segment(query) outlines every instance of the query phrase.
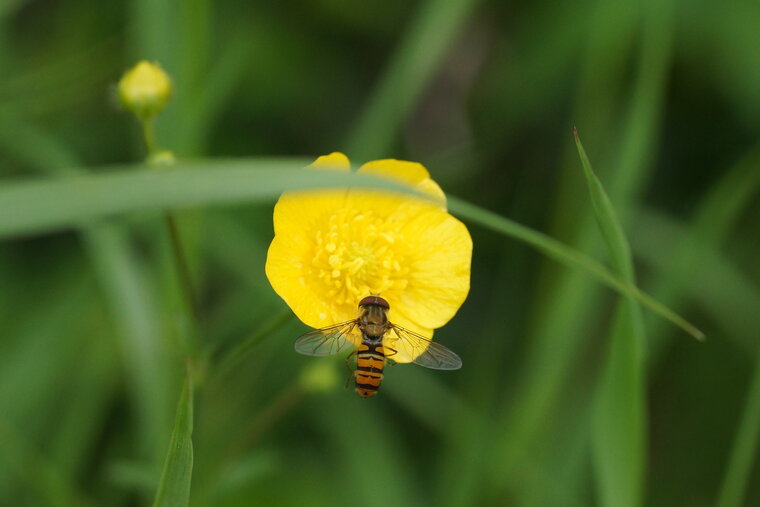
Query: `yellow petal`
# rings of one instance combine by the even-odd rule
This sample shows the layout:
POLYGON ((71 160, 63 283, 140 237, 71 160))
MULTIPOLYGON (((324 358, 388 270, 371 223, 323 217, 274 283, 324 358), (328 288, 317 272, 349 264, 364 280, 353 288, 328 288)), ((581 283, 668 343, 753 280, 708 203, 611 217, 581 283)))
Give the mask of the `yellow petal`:
POLYGON ((432 196, 440 203, 442 208, 445 210, 447 209, 447 205, 446 197, 443 191, 437 183, 432 179, 429 178, 418 183, 416 187, 418 190, 428 194, 432 196))
POLYGON ((355 305, 338 305, 326 298, 324 293, 319 292, 319 285, 314 283, 310 278, 309 262, 313 247, 309 239, 304 236, 285 235, 276 235, 269 248, 265 267, 266 275, 276 293, 284 300, 302 322, 310 327, 319 328, 346 321, 357 317, 357 309, 355 305))
MULTIPOLYGON (((337 206, 343 206, 347 193, 343 190, 314 190, 310 191, 284 192, 276 204, 273 217, 275 234, 279 231, 285 231, 289 234, 298 234, 308 229, 316 219, 337 206)), ((318 157, 307 169, 343 171, 350 172, 350 161, 343 153, 334 152, 330 154, 318 157)))
POLYGON ((393 159, 383 159, 365 163, 356 171, 359 173, 365 173, 402 181, 414 185, 430 178, 430 174, 423 165, 415 162, 404 161, 393 159))
POLYGON ((409 248, 414 250, 414 258, 410 262, 407 286, 397 297, 394 308, 396 312, 419 327, 435 329, 444 325, 454 316, 469 292, 472 249, 472 240, 466 227, 457 219, 445 212, 429 211, 415 217, 403 226, 399 231, 407 243, 409 248))
POLYGON ((346 172, 350 171, 350 162, 346 155, 340 152, 334 152, 328 155, 324 155, 319 157, 311 164, 306 168, 333 170, 342 171, 346 172))
MULTIPOLYGON (((284 193, 275 205, 273 217, 275 236, 270 246, 265 267, 266 275, 276 293, 285 300, 300 320, 312 327, 323 327, 351 319, 356 317, 356 308, 345 305, 341 308, 326 300, 323 293, 317 293, 318 287, 310 277, 309 267, 315 246, 315 231, 320 229, 337 207, 345 206, 346 192, 342 190, 316 190, 284 193)), ((335 152, 321 157, 306 168, 316 170, 327 170, 350 171, 350 161, 343 153, 335 152)))
MULTIPOLYGON (((429 173, 425 167, 419 163, 392 159, 384 159, 364 163, 356 172, 363 173, 385 178, 405 183, 435 198, 445 210, 446 202, 445 195, 441 189, 435 181, 431 179, 429 173)), ((410 199, 405 198, 406 202, 410 199)))

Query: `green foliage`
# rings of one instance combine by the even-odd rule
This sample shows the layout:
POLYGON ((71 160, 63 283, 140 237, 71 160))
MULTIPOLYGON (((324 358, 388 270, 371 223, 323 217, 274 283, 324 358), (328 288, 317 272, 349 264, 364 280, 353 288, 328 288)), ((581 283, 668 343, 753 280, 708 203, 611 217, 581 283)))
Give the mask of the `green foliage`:
MULTIPOLYGON (((646 410, 644 374, 644 327, 640 306, 631 298, 625 298, 618 305, 610 332, 609 357, 599 384, 596 405, 593 447, 600 501, 601 505, 641 505, 643 496, 643 474, 646 457, 646 410)), ((631 250, 621 225, 608 196, 594 172, 577 132, 574 131, 576 145, 580 156, 596 220, 607 248, 610 259, 616 273, 628 283, 635 284, 635 278, 631 250)))
POLYGON ((169 446, 154 503, 154 507, 177 507, 189 505, 193 463, 193 445, 192 441, 193 421, 194 390, 191 378, 188 376, 184 384, 180 398, 177 404, 177 412, 169 446))
MULTIPOLYGON (((385 180, 349 173, 304 171, 292 162, 249 161, 235 163, 244 167, 225 168, 211 162, 202 169, 189 170, 178 167, 162 171, 125 171, 106 175, 10 185, 0 191, 0 237, 42 232, 79 225, 119 213, 141 210, 167 209, 222 202, 255 202, 262 199, 270 201, 284 191, 314 188, 329 188, 339 186, 356 186, 403 191, 404 187, 385 180)), ((640 291, 631 281, 619 278, 588 257, 542 234, 465 202, 454 199, 450 202, 451 211, 477 223, 529 244, 545 254, 568 266, 580 268, 621 293, 636 299, 698 338, 704 338, 700 331, 670 310, 640 291)), ((620 274, 625 278, 629 278, 625 272, 620 274)))
MULTIPOLYGON (((21 0, 0 6, 0 374, 0 505, 325 505, 644 505, 754 505, 760 503, 760 468, 757 457, 760 404, 760 272, 758 264, 760 88, 756 84, 758 6, 648 0, 630 5, 588 0, 578 3, 473 1, 252 3, 248 2, 168 1, 36 3, 21 0), (349 184, 394 186, 354 175, 313 175, 300 169, 315 157, 338 149, 358 164, 369 158, 393 157, 423 162, 450 197, 450 210, 469 225, 474 241, 472 290, 460 313, 435 336, 463 356, 463 370, 437 373, 405 364, 389 368, 379 396, 363 401, 348 390, 304 386, 315 360, 292 353, 292 340, 305 329, 272 291, 262 270, 272 232, 271 202, 283 190, 349 184), (178 156, 175 168, 147 169, 139 124, 107 97, 125 71, 142 59, 159 62, 171 77, 175 95, 155 122, 156 144, 178 156), (163 213, 172 210, 188 268, 178 272, 163 213), (574 123, 581 130, 597 174, 583 156, 584 180, 569 130, 574 123), (699 336, 692 322, 709 337, 698 343, 670 322, 699 336), (186 273, 197 297, 188 306, 186 273)), ((319 374, 347 375, 341 357, 319 374)))

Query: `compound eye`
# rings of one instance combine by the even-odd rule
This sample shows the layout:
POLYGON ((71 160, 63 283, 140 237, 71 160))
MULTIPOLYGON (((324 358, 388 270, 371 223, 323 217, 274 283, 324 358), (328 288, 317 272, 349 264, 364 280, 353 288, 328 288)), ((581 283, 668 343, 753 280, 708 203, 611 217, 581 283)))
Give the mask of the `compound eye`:
POLYGON ((359 307, 370 305, 374 305, 379 306, 386 309, 389 309, 389 305, 386 300, 378 296, 369 296, 362 299, 359 303, 359 307))

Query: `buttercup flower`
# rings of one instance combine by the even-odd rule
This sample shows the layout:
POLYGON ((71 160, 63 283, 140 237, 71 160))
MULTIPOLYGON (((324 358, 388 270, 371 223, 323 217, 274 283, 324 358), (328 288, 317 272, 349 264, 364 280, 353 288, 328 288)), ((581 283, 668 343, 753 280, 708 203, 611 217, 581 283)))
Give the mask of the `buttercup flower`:
POLYGON ((171 95, 172 91, 171 82, 167 74, 157 65, 143 60, 124 74, 118 84, 118 95, 123 107, 142 119, 154 117, 163 110, 171 95))
MULTIPOLYGON (((266 274, 274 290, 307 326, 320 328, 356 318, 358 301, 371 294, 380 295, 390 303, 389 321, 428 337, 452 318, 465 299, 469 290, 472 241, 466 226, 446 211, 445 195, 421 164, 390 159, 367 162, 358 171, 403 182, 434 197, 435 202, 389 192, 353 189, 286 192, 281 196, 274 209, 274 238, 269 249, 266 264, 266 274)), ((333 153, 317 159, 308 169, 350 171, 349 160, 341 153, 333 153)))

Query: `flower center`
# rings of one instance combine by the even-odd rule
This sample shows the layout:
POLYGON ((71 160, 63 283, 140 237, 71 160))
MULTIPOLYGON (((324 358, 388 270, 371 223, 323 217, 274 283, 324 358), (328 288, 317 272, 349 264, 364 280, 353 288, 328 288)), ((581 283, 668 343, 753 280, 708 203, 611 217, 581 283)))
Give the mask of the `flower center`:
POLYGON ((338 305, 355 305, 364 297, 372 293, 376 294, 405 289, 408 282, 408 270, 404 261, 406 248, 402 237, 393 225, 371 210, 360 210, 349 208, 341 208, 320 220, 313 234, 315 244, 309 268, 310 280, 318 280, 325 297, 338 305))

